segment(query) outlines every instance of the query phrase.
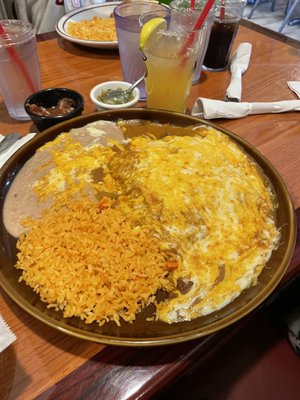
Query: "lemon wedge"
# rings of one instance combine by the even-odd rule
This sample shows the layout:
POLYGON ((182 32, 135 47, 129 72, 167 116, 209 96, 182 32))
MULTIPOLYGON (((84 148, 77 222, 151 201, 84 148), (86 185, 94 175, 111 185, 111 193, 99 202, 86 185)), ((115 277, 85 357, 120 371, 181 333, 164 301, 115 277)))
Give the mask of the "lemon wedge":
POLYGON ((167 27, 167 23, 165 19, 160 17, 155 17, 146 22, 142 27, 140 34, 140 50, 144 49, 145 45, 152 35, 156 33, 159 30, 165 30, 167 27))

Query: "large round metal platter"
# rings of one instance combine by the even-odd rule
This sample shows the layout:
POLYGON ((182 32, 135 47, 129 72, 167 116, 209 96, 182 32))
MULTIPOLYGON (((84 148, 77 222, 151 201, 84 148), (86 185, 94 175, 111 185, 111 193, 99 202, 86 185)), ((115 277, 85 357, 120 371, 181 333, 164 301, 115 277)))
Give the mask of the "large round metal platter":
POLYGON ((78 128, 95 121, 102 120, 116 121, 120 119, 128 120, 137 119, 168 123, 182 126, 204 124, 213 126, 227 135, 240 145, 249 156, 256 161, 272 184, 276 193, 279 204, 277 211, 277 223, 281 231, 281 245, 272 254, 270 259, 260 275, 258 284, 243 291, 241 295, 221 310, 188 322, 180 322, 172 324, 167 324, 162 322, 146 321, 146 316, 144 312, 139 315, 134 323, 123 323, 119 326, 112 322, 100 326, 96 323, 87 324, 78 318, 64 318, 61 312, 57 312, 52 309, 48 309, 46 304, 42 302, 32 289, 23 282, 18 282, 20 271, 14 268, 16 257, 16 240, 6 231, 1 218, 0 227, 0 283, 5 292, 22 308, 34 317, 54 328, 76 337, 106 344, 128 346, 155 346, 178 343, 202 337, 226 327, 244 317, 263 302, 274 290, 283 276, 289 264, 294 251, 296 231, 293 205, 285 183, 276 169, 257 149, 236 135, 220 127, 194 117, 182 114, 156 110, 131 108, 131 109, 108 111, 81 116, 61 123, 46 130, 27 143, 13 155, 3 167, 0 174, 0 189, 1 193, 0 208, 2 214, 4 201, 11 184, 20 169, 39 147, 55 138, 59 133, 68 131, 72 128, 78 128))

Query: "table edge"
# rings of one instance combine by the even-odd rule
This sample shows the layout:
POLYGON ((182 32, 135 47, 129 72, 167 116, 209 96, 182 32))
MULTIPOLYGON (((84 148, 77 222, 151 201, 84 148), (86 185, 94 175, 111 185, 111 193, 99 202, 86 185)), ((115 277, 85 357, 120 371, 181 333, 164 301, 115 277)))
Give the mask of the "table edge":
MULTIPOLYGON (((299 41, 295 39, 288 37, 283 34, 262 26, 255 23, 245 18, 242 18, 240 24, 242 26, 257 32, 260 33, 264 34, 276 40, 280 41, 289 45, 293 47, 298 48, 300 49, 300 39, 299 41)), ((54 39, 56 39, 60 37, 56 31, 53 31, 44 33, 40 34, 37 34, 36 37, 38 42, 54 39)))
POLYGON ((276 40, 280 41, 289 45, 293 47, 298 48, 300 49, 300 41, 296 40, 276 31, 270 29, 257 24, 244 18, 242 18, 240 24, 244 27, 248 28, 257 32, 260 33, 264 34, 276 40))

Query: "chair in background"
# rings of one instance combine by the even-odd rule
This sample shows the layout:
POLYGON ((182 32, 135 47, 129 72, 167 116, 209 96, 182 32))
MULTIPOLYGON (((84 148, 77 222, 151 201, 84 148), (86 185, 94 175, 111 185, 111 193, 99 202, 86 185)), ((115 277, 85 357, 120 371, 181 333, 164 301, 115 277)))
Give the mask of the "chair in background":
MULTIPOLYGON (((263 0, 256 0, 248 16, 248 19, 252 19, 251 18, 254 12, 258 7, 258 6, 264 2, 263 0)), ((271 11, 274 11, 275 9, 276 0, 272 0, 271 5, 271 11)))
MULTIPOLYGON (((299 23, 300 19, 294 20, 293 22, 292 17, 292 16, 298 5, 300 5, 300 0, 288 0, 285 15, 285 17, 278 30, 281 33, 284 28, 288 23, 293 24, 299 23)), ((256 1, 250 12, 247 19, 251 19, 252 16, 255 11, 258 7, 258 6, 264 2, 266 2, 263 0, 256 0, 256 1)), ((276 4, 276 0, 272 0, 271 3, 271 11, 274 11, 275 9, 276 4)))
POLYGON ((278 32, 282 32, 287 23, 296 24, 294 23, 299 23, 300 21, 299 19, 292 20, 292 15, 296 8, 300 3, 300 0, 294 0, 292 4, 291 5, 291 0, 288 0, 287 10, 286 15, 278 31, 278 32))

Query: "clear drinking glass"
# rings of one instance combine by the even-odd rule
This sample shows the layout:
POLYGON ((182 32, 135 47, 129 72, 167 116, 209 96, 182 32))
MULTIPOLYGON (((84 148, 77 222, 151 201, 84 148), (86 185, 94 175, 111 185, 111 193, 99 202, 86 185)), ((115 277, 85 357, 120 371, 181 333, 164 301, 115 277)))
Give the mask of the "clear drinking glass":
MULTIPOLYGON (((186 18, 186 23, 190 25, 192 29, 198 20, 201 13, 207 2, 206 0, 199 0, 195 2, 195 6, 194 10, 191 10, 191 4, 190 0, 173 0, 169 5, 171 10, 179 11, 182 15, 182 18, 186 18)), ((208 45, 212 27, 214 20, 214 7, 212 7, 209 12, 205 20, 203 28, 204 38, 204 42, 200 52, 196 67, 194 78, 192 83, 195 84, 199 82, 201 74, 203 61, 208 45)))
POLYGON ((211 32, 209 43, 203 63, 203 69, 211 71, 220 71, 225 70, 228 64, 230 53, 238 28, 240 20, 241 19, 246 2, 245 0, 220 0, 215 5, 215 17, 211 32))
MULTIPOLYGON (((181 112, 185 112, 197 61, 201 50, 204 44, 204 29, 192 30, 189 24, 186 24, 185 18, 181 18, 181 13, 176 11, 172 11, 170 24, 166 30, 158 30, 153 33, 146 43, 143 50, 144 58, 146 69, 146 80, 147 107, 181 112)), ((151 13, 146 13, 140 17, 140 22, 142 26, 148 20, 151 13)))
MULTIPOLYGON (((123 75, 123 79, 127 82, 133 83, 144 74, 144 69, 143 56, 139 49, 140 31, 139 17, 146 12, 164 10, 168 9, 167 7, 157 2, 141 1, 136 1, 134 2, 125 2, 117 6, 114 10, 114 16, 118 40, 118 44, 122 70, 123 75)), ((140 92, 140 100, 146 100, 145 85, 144 81, 138 85, 140 92)))
POLYGON ((40 90, 41 86, 40 74, 36 44, 35 32, 31 24, 27 22, 19 20, 2 20, 1 25, 5 32, 0 35, 0 91, 9 114, 13 118, 19 120, 26 120, 30 119, 24 108, 24 103, 27 97, 34 92, 40 90))

